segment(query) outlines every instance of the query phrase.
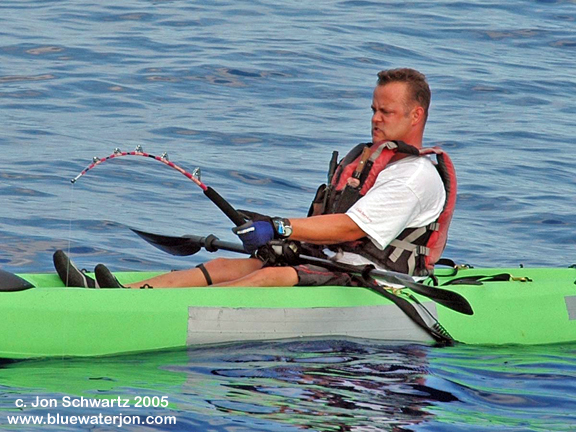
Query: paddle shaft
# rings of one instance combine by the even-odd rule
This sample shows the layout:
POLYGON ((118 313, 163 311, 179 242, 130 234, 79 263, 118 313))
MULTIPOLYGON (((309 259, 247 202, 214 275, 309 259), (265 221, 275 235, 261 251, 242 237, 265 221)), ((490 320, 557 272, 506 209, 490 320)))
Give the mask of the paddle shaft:
POLYGON ((222 250, 246 254, 251 254, 245 250, 242 244, 231 242, 223 241, 219 239, 213 235, 206 236, 206 237, 190 235, 187 235, 182 238, 186 239, 190 239, 190 241, 200 243, 205 250, 209 252, 215 252, 219 250, 222 250))

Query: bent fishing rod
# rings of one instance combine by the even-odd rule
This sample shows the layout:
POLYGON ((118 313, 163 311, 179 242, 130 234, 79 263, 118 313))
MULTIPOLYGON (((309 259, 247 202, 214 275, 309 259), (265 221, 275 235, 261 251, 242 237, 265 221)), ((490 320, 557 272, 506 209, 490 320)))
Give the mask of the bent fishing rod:
POLYGON ((162 163, 174 169, 182 174, 201 188, 205 196, 211 201, 237 226, 243 225, 246 221, 235 208, 230 205, 218 192, 209 186, 205 185, 201 180, 200 167, 196 168, 191 173, 169 160, 167 152, 159 156, 144 152, 142 146, 138 145, 134 151, 128 152, 121 151, 120 149, 116 148, 113 153, 108 156, 102 158, 94 157, 93 162, 75 177, 71 179, 71 183, 75 183, 90 170, 107 161, 117 158, 127 156, 137 156, 146 157, 162 163))

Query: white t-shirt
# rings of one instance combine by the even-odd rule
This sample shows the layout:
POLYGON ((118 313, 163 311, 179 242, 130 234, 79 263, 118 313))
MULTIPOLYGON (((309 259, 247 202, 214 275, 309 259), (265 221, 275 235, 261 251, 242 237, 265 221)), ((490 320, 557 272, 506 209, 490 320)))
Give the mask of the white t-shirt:
MULTIPOLYGON (((356 202, 346 213, 367 235, 378 248, 382 250, 406 228, 414 228, 424 226, 435 221, 441 213, 446 199, 446 194, 443 183, 435 167, 430 159, 426 157, 409 156, 390 164, 379 174, 373 187, 368 191, 366 195, 356 202)), ((336 259, 339 261, 357 265, 369 263, 367 259, 356 254, 346 253, 336 259)))

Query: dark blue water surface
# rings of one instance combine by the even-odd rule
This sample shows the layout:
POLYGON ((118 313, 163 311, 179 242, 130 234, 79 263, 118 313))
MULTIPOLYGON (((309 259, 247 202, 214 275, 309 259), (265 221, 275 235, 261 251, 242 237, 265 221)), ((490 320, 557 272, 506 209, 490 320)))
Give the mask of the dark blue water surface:
MULTIPOLYGON (((0 3, 0 195, 0 266, 12 272, 52 271, 51 256, 56 248, 70 249, 78 265, 89 268, 102 260, 114 270, 188 268, 210 257, 208 253, 186 258, 170 257, 135 238, 128 226, 169 234, 214 234, 232 241, 231 224, 188 179, 157 162, 135 157, 105 162, 73 185, 69 182, 96 157, 108 156, 116 147, 132 151, 138 144, 153 155, 168 152, 171 160, 189 170, 201 166, 204 182, 214 187, 235 206, 289 217, 305 214, 317 184, 323 182, 331 150, 343 152, 357 142, 369 140, 371 92, 379 69, 408 66, 426 73, 434 93, 427 133, 427 145, 441 145, 450 152, 458 171, 459 195, 446 256, 478 266, 567 266, 576 262, 576 186, 573 151, 576 144, 576 3, 570 0, 441 1, 144 1, 5 0, 0 3)), ((204 431, 293 430, 466 430, 523 431, 576 430, 575 346, 482 348, 460 346, 446 349, 348 340, 251 344, 105 359, 7 363, 0 371, 0 424, 8 429, 6 415, 17 413, 16 398, 79 396, 168 396, 169 407, 148 410, 108 408, 108 414, 177 416, 177 428, 204 431)), ((57 409, 61 415, 92 414, 92 409, 57 409)), ((118 430, 116 426, 99 426, 97 430, 118 430)), ((46 408, 24 412, 46 414, 46 408)), ((80 428, 59 425, 52 430, 80 428)))

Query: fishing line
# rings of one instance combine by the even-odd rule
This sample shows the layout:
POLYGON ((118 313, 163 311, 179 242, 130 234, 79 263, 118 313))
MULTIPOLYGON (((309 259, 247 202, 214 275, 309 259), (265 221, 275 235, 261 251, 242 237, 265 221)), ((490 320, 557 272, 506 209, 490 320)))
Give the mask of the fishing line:
MULTIPOLYGON (((68 238, 67 255, 70 256, 71 252, 72 228, 72 221, 75 214, 74 197, 74 184, 71 184, 70 200, 69 221, 69 229, 68 238)), ((69 260, 68 264, 66 281, 64 281, 66 287, 69 285, 70 262, 69 260)))

